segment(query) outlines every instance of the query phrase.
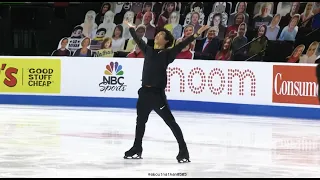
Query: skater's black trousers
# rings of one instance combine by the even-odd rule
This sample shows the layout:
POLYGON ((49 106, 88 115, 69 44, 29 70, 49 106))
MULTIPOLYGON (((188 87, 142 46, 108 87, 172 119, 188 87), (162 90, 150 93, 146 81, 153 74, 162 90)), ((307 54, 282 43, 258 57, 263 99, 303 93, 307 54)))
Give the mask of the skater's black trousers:
POLYGON ((147 123, 149 115, 153 109, 165 122, 169 127, 173 133, 179 145, 179 150, 185 150, 186 146, 182 132, 179 126, 176 122, 172 114, 170 109, 166 98, 165 91, 161 89, 150 87, 141 87, 138 92, 139 96, 137 104, 137 113, 136 128, 136 132, 134 146, 138 147, 142 147, 142 141, 145 131, 146 121, 147 123))

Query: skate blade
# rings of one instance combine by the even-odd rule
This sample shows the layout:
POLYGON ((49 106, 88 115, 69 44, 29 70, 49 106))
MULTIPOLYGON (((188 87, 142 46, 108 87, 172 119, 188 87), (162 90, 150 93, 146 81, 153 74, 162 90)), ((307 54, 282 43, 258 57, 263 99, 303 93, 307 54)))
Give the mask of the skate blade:
POLYGON ((177 161, 179 162, 177 163, 187 163, 192 162, 188 159, 182 159, 177 161))
POLYGON ((124 156, 124 159, 143 159, 141 156, 136 154, 137 155, 131 156, 124 156))

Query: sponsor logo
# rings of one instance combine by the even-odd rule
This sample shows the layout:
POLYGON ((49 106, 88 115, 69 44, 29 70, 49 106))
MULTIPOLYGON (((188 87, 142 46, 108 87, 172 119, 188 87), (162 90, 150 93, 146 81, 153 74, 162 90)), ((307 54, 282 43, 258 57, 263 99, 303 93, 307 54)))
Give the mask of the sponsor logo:
POLYGON ((237 95, 242 96, 256 96, 256 77, 254 73, 249 69, 242 70, 238 69, 227 69, 227 71, 219 68, 214 68, 206 71, 199 67, 192 68, 189 72, 178 67, 169 67, 167 71, 168 79, 166 90, 167 92, 171 92, 172 86, 176 86, 178 84, 171 84, 172 78, 179 78, 179 92, 184 93, 187 87, 193 94, 200 94, 205 91, 207 87, 212 94, 213 95, 220 95, 225 93, 228 95, 235 95, 234 92, 238 92, 237 95), (251 90, 249 94, 245 94, 245 87, 251 90))
POLYGON ((315 66, 299 66, 277 65, 273 65, 273 89, 272 102, 279 103, 305 104, 316 105, 320 104, 317 98, 318 92, 318 86, 315 73, 315 66))
POLYGON ((0 58, 1 61, 0 66, 0 77, 2 82, 0 88, 0 92, 11 92, 34 93, 60 93, 61 75, 61 65, 60 60, 36 59, 17 59, 9 58, 11 59, 0 58))
POLYGON ((106 66, 106 68, 104 72, 104 76, 102 77, 102 81, 99 85, 100 89, 101 92, 112 91, 125 91, 127 85, 125 85, 124 80, 125 79, 123 75, 124 75, 123 67, 121 64, 120 66, 118 62, 110 62, 110 64, 106 66))

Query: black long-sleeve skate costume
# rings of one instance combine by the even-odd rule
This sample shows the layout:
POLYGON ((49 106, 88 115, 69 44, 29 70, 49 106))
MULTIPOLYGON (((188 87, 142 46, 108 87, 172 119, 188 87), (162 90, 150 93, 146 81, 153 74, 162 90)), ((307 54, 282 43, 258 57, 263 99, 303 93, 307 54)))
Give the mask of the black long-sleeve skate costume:
POLYGON ((130 28, 129 30, 133 38, 143 53, 145 57, 143 70, 142 77, 142 86, 138 92, 139 96, 137 104, 137 111, 136 134, 133 148, 126 152, 126 156, 132 156, 135 154, 141 155, 142 149, 142 139, 144 135, 145 131, 145 125, 152 110, 154 110, 165 122, 169 126, 178 142, 179 146, 180 153, 177 157, 178 161, 182 158, 184 153, 187 156, 186 159, 189 159, 186 144, 184 140, 182 132, 179 126, 176 122, 169 108, 165 93, 165 89, 167 82, 167 72, 166 72, 168 65, 174 61, 177 54, 181 52, 183 48, 184 48, 194 40, 194 36, 191 36, 171 49, 154 49, 146 44, 143 40, 138 38, 135 32, 134 28, 130 28))

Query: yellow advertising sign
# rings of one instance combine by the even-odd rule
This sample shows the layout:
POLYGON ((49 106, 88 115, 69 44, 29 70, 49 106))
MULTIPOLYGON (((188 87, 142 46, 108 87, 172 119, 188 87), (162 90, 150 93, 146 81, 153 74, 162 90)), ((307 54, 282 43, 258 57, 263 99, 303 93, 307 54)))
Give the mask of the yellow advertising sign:
POLYGON ((5 92, 36 93, 60 93, 61 79, 61 63, 60 59, 39 59, 7 58, 0 58, 0 92, 5 92))

